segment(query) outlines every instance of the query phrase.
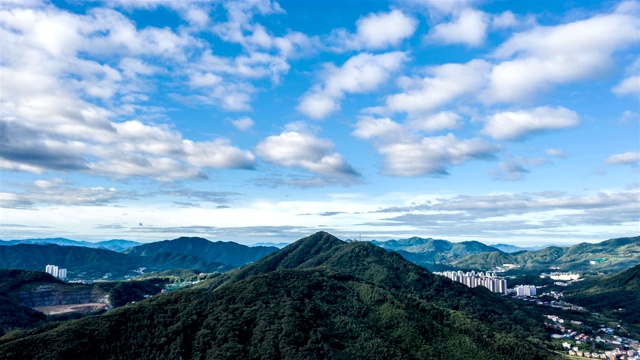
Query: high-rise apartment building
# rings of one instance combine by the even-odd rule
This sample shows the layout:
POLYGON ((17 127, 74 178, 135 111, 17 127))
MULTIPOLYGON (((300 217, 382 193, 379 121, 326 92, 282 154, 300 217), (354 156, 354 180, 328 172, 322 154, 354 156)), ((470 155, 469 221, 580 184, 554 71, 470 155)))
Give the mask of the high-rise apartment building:
POLYGON ((507 293, 507 286, 506 279, 497 277, 495 273, 489 272, 480 272, 476 273, 475 271, 468 272, 456 271, 458 272, 450 271, 443 272, 435 272, 435 274, 441 275, 449 278, 457 282, 459 282, 469 287, 484 286, 493 292, 505 294, 507 293))

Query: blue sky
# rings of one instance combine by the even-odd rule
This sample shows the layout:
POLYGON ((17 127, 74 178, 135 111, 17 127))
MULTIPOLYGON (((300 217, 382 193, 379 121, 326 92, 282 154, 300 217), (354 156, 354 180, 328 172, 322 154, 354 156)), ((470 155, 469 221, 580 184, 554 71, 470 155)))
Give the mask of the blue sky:
POLYGON ((640 234, 640 3, 632 1, 475 1, 471 0, 359 1, 66 1, 2 1, 0 21, 1 239, 59 236, 87 240, 122 238, 148 242, 188 235, 250 244, 262 241, 291 241, 323 229, 343 238, 385 239, 415 236, 525 245, 595 241, 640 234))

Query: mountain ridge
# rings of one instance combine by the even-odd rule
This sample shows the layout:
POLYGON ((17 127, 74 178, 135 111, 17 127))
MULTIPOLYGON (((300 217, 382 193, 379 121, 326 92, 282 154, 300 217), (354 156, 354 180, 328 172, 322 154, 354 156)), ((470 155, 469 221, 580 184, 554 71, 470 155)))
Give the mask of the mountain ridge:
POLYGON ((483 253, 466 255, 452 262, 452 266, 460 268, 481 270, 485 271, 508 263, 518 265, 520 270, 531 272, 549 270, 552 266, 564 271, 575 271, 585 269, 596 270, 617 271, 628 268, 640 263, 640 236, 610 239, 597 243, 582 243, 567 247, 550 246, 536 251, 527 251, 508 254, 500 252, 483 253))
POLYGON ((479 359, 549 359, 557 357, 542 348, 544 333, 542 321, 518 308, 516 304, 480 288, 470 288, 433 274, 393 253, 364 242, 346 243, 327 233, 316 233, 248 265, 191 288, 156 297, 98 316, 6 335, 0 339, 0 352, 19 358, 38 358, 42 353, 55 358, 100 352, 106 358, 199 358, 232 359, 244 358, 315 359, 403 359, 424 358, 479 359), (31 343, 43 344, 42 347, 27 347, 31 343))
POLYGON ((124 253, 128 255, 145 256, 153 255, 162 252, 177 253, 196 256, 208 262, 217 262, 227 264, 234 267, 246 265, 248 263, 255 261, 271 252, 278 251, 277 247, 248 246, 229 241, 212 241, 199 237, 181 237, 174 239, 155 242, 139 245, 126 250, 124 253))

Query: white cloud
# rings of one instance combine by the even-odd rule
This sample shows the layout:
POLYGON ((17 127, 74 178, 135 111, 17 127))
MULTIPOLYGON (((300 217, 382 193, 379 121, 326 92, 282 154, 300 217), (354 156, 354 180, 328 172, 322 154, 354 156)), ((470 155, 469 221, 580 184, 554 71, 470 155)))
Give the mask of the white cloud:
POLYGON ((343 29, 334 30, 330 36, 329 43, 335 43, 336 50, 348 50, 352 49, 361 50, 377 50, 399 45, 404 40, 411 37, 415 31, 418 24, 417 20, 399 10, 393 10, 387 13, 372 13, 359 19, 356 23, 357 32, 352 34, 343 29))
POLYGON ((477 0, 445 0, 447 1, 439 0, 413 0, 414 2, 426 5, 430 10, 434 11, 437 15, 441 14, 445 14, 458 13, 463 10, 468 8, 477 0))
POLYGON ((545 151, 547 155, 557 157, 563 158, 567 156, 567 155, 563 150, 550 148, 545 151))
POLYGON ((578 115, 572 111, 562 107, 555 108, 547 107, 539 107, 531 110, 513 111, 502 112, 489 116, 482 131, 482 133, 498 140, 516 140, 524 138, 533 133, 555 130, 577 126, 579 123, 578 115))
POLYGON ((638 41, 640 37, 637 26, 639 19, 636 11, 626 10, 624 4, 611 14, 595 16, 591 18, 557 26, 538 26, 526 32, 517 33, 499 47, 495 53, 496 57, 504 60, 493 68, 490 78, 490 86, 483 95, 483 99, 488 102, 516 102, 530 99, 538 92, 550 89, 553 85, 588 79, 609 68, 613 64, 612 53, 625 48, 638 41))
POLYGON ((38 180, 31 184, 26 186, 26 191, 21 193, 0 192, 0 207, 5 208, 16 208, 21 209, 34 207, 35 205, 48 204, 69 206, 70 205, 82 205, 99 206, 109 204, 121 199, 135 197, 135 194, 113 188, 98 187, 82 188, 67 186, 61 181, 55 179, 52 181, 38 180))
POLYGON ((446 175, 448 166, 464 163, 472 159, 491 158, 498 148, 479 138, 469 139, 459 139, 452 134, 435 137, 421 137, 414 131, 410 131, 404 126, 388 118, 361 117, 351 134, 362 139, 372 140, 377 150, 384 158, 382 173, 395 176, 411 177, 429 175, 446 175))
POLYGON ((355 126, 355 130, 351 134, 362 139, 383 138, 386 140, 391 140, 398 141, 406 138, 410 136, 409 134, 403 126, 395 122, 389 118, 375 118, 367 116, 362 116, 355 126))
POLYGON ((278 135, 269 136, 256 146, 256 153, 263 159, 268 162, 279 166, 290 167, 299 167, 314 173, 329 176, 358 176, 357 172, 347 163, 341 155, 333 151, 334 145, 330 140, 317 137, 310 133, 291 131, 286 131, 278 135))
POLYGON ((407 142, 385 143, 378 146, 378 150, 385 158, 383 172, 385 174, 396 176, 411 177, 427 175, 448 175, 447 168, 451 165, 457 165, 473 159, 491 158, 496 151, 496 147, 479 138, 469 139, 459 139, 451 133, 443 136, 421 138, 421 141, 407 142))
POLYGON ((612 155, 605 160, 605 164, 616 165, 630 165, 637 166, 640 162, 640 152, 634 151, 622 153, 612 155))
POLYGON ((397 112, 406 112, 410 114, 423 115, 445 105, 457 97, 476 92, 485 82, 487 73, 490 68, 490 64, 483 60, 473 60, 464 64, 446 64, 426 69, 429 76, 422 78, 403 78, 400 84, 404 92, 386 97, 386 106, 389 110, 397 112))
POLYGON ((251 118, 247 117, 244 117, 239 119, 233 120, 231 122, 233 126, 242 131, 246 131, 252 128, 255 123, 251 118))
POLYGON ((321 119, 340 108, 339 102, 346 93, 366 93, 374 90, 388 80, 392 72, 396 71, 408 57, 402 52, 391 52, 377 55, 366 53, 362 53, 352 57, 344 63, 342 67, 338 68, 332 65, 326 65, 323 82, 313 87, 301 100, 297 110, 312 118, 321 119))
POLYGON ((428 132, 435 132, 446 129, 454 130, 462 128, 461 118, 458 114, 448 111, 445 111, 412 120, 406 125, 412 129, 428 132))
POLYGON ((631 95, 636 97, 640 97, 640 76, 636 75, 637 76, 632 76, 628 77, 623 80, 617 85, 612 89, 613 93, 619 96, 627 95, 631 95))
POLYGON ((509 10, 503 12, 499 15, 493 17, 492 22, 492 27, 498 29, 506 29, 515 27, 519 23, 514 14, 514 13, 509 10))
POLYGON ((474 47, 482 45, 485 41, 487 28, 489 23, 489 18, 484 12, 477 10, 468 8, 461 11, 452 22, 438 24, 434 27, 427 37, 429 39, 446 44, 463 44, 474 47))

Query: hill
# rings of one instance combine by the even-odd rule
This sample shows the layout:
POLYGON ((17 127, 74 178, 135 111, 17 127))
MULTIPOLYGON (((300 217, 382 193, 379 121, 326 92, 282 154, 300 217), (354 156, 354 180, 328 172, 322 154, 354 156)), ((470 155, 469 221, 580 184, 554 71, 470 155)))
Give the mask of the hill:
POLYGON ((581 282, 574 283, 568 287, 564 294, 567 301, 583 306, 594 311, 611 314, 615 312, 616 318, 620 318, 631 324, 640 325, 640 264, 615 274, 595 276, 588 278, 581 282))
POLYGON ((102 282, 89 285, 66 283, 44 272, 16 269, 0 269, 0 323, 0 335, 15 329, 26 329, 34 327, 48 321, 62 320, 75 317, 71 314, 59 316, 47 316, 37 310, 43 307, 77 304, 103 304, 103 308, 107 306, 115 307, 124 305, 129 302, 142 300, 145 296, 158 294, 162 289, 161 285, 169 281, 158 278, 148 279, 142 281, 102 282))
POLYGON ((213 242, 203 238, 193 237, 181 237, 181 238, 150 243, 137 246, 126 251, 125 253, 130 255, 145 256, 155 255, 162 252, 184 254, 196 256, 208 262, 217 262, 230 265, 234 267, 242 266, 257 260, 270 253, 279 250, 275 247, 256 246, 252 247, 243 245, 233 242, 213 242))
POLYGON ((0 246, 4 245, 8 246, 22 244, 38 244, 42 245, 47 244, 52 244, 64 246, 79 246, 93 248, 100 248, 120 252, 135 246, 140 245, 140 243, 133 241, 116 239, 97 242, 82 241, 72 240, 64 238, 39 238, 37 239, 9 240, 0 240, 0 246))
POLYGON ((398 253, 408 260, 432 270, 441 270, 449 265, 457 259, 465 255, 499 251, 499 250, 476 241, 469 241, 457 243, 453 243, 446 240, 440 240, 429 238, 412 237, 408 239, 381 241, 371 241, 371 243, 390 251, 394 251, 398 253))
POLYGON ((106 359, 168 358, 197 359, 373 359, 547 359, 555 356, 540 348, 544 335, 542 320, 519 309, 516 304, 481 288, 471 289, 430 272, 394 254, 367 243, 345 243, 326 233, 318 233, 294 243, 256 262, 206 282, 198 287, 156 297, 97 316, 10 334, 0 338, 0 352, 11 358, 22 359, 88 358, 88 354, 97 354, 106 359))
POLYGON ((613 239, 594 244, 586 243, 579 244, 569 247, 560 247, 552 246, 536 251, 526 251, 509 254, 497 252, 468 255, 453 261, 452 265, 459 268, 483 270, 488 270, 507 263, 518 265, 521 272, 536 272, 549 270, 552 266, 564 271, 578 271, 583 270, 612 272, 628 268, 640 263, 640 236, 613 239))
POLYGON ((67 268, 69 278, 81 278, 86 279, 101 278, 107 274, 111 274, 110 278, 122 278, 127 275, 131 275, 133 271, 143 267, 150 271, 160 271, 178 268, 184 268, 195 269, 206 272, 229 271, 231 267, 221 263, 209 262, 193 255, 164 253, 158 253, 151 256, 140 256, 130 255, 103 249, 88 248, 79 246, 60 246, 51 244, 45 245, 19 244, 17 245, 0 247, 0 268, 14 268, 43 271, 48 264, 53 264, 63 268, 67 268))

